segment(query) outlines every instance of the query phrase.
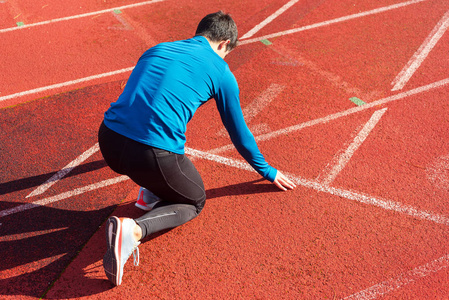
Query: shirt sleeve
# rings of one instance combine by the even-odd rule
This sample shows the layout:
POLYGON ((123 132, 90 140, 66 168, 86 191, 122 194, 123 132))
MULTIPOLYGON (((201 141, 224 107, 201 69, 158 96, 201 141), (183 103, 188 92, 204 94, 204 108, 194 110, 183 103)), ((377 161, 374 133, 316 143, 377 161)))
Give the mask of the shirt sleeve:
POLYGON ((240 103, 238 84, 234 76, 228 68, 222 79, 217 93, 214 97, 223 123, 229 134, 232 142, 242 157, 262 176, 266 179, 272 182, 274 181, 277 173, 277 170, 269 165, 265 160, 258 147, 254 137, 248 128, 244 119, 240 103))

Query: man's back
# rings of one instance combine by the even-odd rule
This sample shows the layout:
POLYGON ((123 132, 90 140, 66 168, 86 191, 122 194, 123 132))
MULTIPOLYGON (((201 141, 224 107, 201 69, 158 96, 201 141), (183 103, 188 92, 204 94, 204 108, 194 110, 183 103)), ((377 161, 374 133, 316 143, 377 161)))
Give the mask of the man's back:
POLYGON ((145 144, 177 153, 182 154, 184 150, 186 125, 190 121, 198 107, 210 99, 221 94, 220 90, 225 85, 227 95, 234 95, 238 98, 238 86, 226 62, 214 52, 206 38, 198 36, 191 39, 173 42, 163 43, 149 49, 143 54, 130 77, 124 92, 105 114, 105 124, 113 130, 132 139, 145 144))

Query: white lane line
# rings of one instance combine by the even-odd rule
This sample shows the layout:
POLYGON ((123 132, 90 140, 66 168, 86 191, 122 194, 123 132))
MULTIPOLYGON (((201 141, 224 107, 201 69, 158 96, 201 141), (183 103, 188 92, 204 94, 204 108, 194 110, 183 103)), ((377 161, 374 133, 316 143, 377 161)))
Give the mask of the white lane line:
MULTIPOLYGON (((402 204, 401 203, 385 199, 351 191, 328 186, 315 181, 308 180, 287 172, 281 171, 284 174, 297 184, 318 191, 331 194, 340 197, 381 208, 387 210, 398 212, 416 218, 449 226, 449 218, 446 216, 433 213, 417 209, 411 206, 402 204)), ((244 161, 229 158, 190 148, 186 148, 186 153, 195 157, 212 161, 225 165, 253 172, 255 172, 253 168, 244 161)))
POLYGON ((259 42, 262 40, 286 35, 308 30, 317 28, 354 19, 376 14, 396 9, 404 7, 413 4, 422 2, 428 0, 412 0, 414 1, 409 1, 371 10, 364 12, 351 15, 330 20, 313 24, 298 28, 284 31, 267 35, 261 37, 245 40, 240 42, 239 45, 249 44, 250 43, 259 42))
POLYGON ((204 151, 194 149, 186 147, 185 152, 187 154, 197 158, 204 159, 220 163, 229 166, 238 168, 244 170, 255 172, 254 170, 247 162, 239 160, 232 159, 214 154, 204 151))
MULTIPOLYGON (((282 172, 298 185, 313 189, 317 191, 331 194, 340 197, 355 201, 408 215, 412 217, 449 226, 449 217, 417 209, 411 206, 402 204, 394 201, 351 191, 328 186, 315 181, 308 180, 286 172, 282 172)), ((106 180, 54 196, 50 197, 31 203, 25 204, 9 209, 0 212, 0 218, 37 207, 42 206, 78 195, 123 181, 128 180, 128 176, 120 176, 118 177, 106 180)), ((248 163, 244 161, 229 158, 190 148, 186 148, 186 154, 190 155, 197 158, 209 160, 225 165, 238 168, 244 170, 255 172, 253 168, 248 163)))
POLYGON ((429 181, 435 185, 438 189, 445 190, 449 191, 449 155, 445 155, 438 158, 429 165, 426 169, 426 176, 429 181))
POLYGON ((400 93, 381 99, 375 101, 361 106, 354 107, 350 109, 313 120, 299 124, 295 125, 266 134, 260 135, 256 137, 257 141, 269 140, 275 137, 296 131, 319 124, 326 123, 330 121, 378 106, 382 105, 414 95, 447 85, 449 84, 449 78, 448 78, 420 87, 404 92, 400 93))
POLYGON ((263 110, 282 92, 285 87, 284 85, 275 84, 271 84, 268 88, 261 93, 256 99, 242 110, 244 117, 246 122, 250 122, 253 119, 263 110))
POLYGON ((338 175, 348 163, 354 154, 366 139, 370 133, 374 128, 380 120, 384 113, 386 112, 387 108, 385 108, 375 112, 359 133, 354 139, 345 152, 335 158, 336 163, 331 167, 329 173, 321 180, 320 178, 316 179, 324 185, 330 185, 338 175))
MULTIPOLYGON (((401 93, 360 106, 321 118, 285 128, 271 133, 257 136, 256 140, 260 141, 274 138, 278 136, 299 130, 308 127, 327 122, 376 106, 381 105, 413 95, 428 91, 432 89, 438 88, 449 84, 449 78, 405 92, 401 93)), ((0 218, 7 215, 39 206, 44 205, 48 201, 53 202, 61 200, 78 194, 84 189, 91 190, 102 187, 107 180, 101 183, 95 188, 95 184, 56 196, 37 201, 29 204, 25 204, 8 210, 0 211, 0 218)), ((368 196, 360 196, 352 192, 326 187, 323 192, 335 193, 349 199, 361 199, 362 202, 384 207, 390 207, 389 209, 400 211, 402 206, 399 204, 397 205, 387 200, 385 201, 381 200, 380 205, 377 205, 378 199, 368 196)), ((201 158, 202 155, 205 159, 213 160, 218 157, 214 153, 224 152, 233 148, 232 144, 213 149, 209 153, 197 150, 186 148, 186 153, 201 158)), ((425 216, 424 219, 433 218, 437 220, 443 219, 443 224, 449 224, 445 217, 432 217, 436 215, 425 213, 420 213, 411 207, 402 209, 412 215, 425 216)), ((253 170, 249 165, 238 163, 237 168, 253 170)), ((313 189, 316 184, 318 185, 315 189, 319 190, 319 183, 309 183, 306 180, 305 184, 299 183, 305 186, 310 185, 313 189)), ((222 158, 222 163, 228 165, 236 163, 228 159, 222 158)), ((116 182, 125 180, 123 179, 116 182)))
POLYGON ((242 39, 246 39, 251 37, 260 30, 267 25, 292 6, 300 0, 291 0, 286 4, 266 19, 264 21, 257 25, 252 29, 240 38, 242 39))
POLYGON ((99 150, 99 144, 97 143, 86 151, 55 174, 49 179, 29 194, 26 198, 27 198, 39 195, 45 192, 49 188, 60 180, 75 168, 99 150))
POLYGON ((130 179, 126 176, 120 176, 110 179, 106 180, 93 184, 86 186, 67 192, 54 196, 46 198, 30 203, 25 204, 6 210, 0 211, 0 218, 13 214, 24 211, 34 208, 47 205, 56 202, 78 195, 104 187, 118 183, 130 179))
POLYGON ((15 27, 0 29, 0 33, 2 33, 17 30, 44 25, 65 21, 77 19, 111 12, 115 10, 120 10, 142 6, 164 1, 166 0, 153 0, 147 1, 126 5, 121 6, 107 9, 98 11, 75 15, 66 17, 59 18, 45 21, 33 23, 15 27))
MULTIPOLYGON (((241 45, 257 42, 261 40, 294 33, 315 28, 349 20, 382 12, 398 8, 412 4, 422 2, 428 0, 413 0, 386 7, 373 10, 340 18, 303 27, 273 34, 258 38, 241 41, 240 44, 241 45)), ((77 83, 84 82, 113 75, 127 72, 133 70, 134 66, 128 68, 106 73, 91 76, 71 81, 30 90, 17 93, 0 97, 0 102, 6 100, 14 98, 37 93, 49 90, 72 85, 77 83)), ((134 5, 142 5, 156 2, 154 1, 148 1, 134 5)), ((108 12, 114 9, 100 11, 99 13, 108 12)), ((46 21, 48 23, 40 22, 47 24, 52 21, 46 21)), ((56 19, 54 20, 61 20, 66 18, 56 19)), ((120 9, 126 8, 123 5, 120 9)), ((39 22, 34 24, 42 25, 39 22)), ((28 26, 37 26, 31 24, 28 26)), ((17 28, 22 28, 26 26, 22 26, 17 28)), ((97 14, 98 12, 89 14, 97 14)), ((67 18, 75 18, 76 16, 67 18)), ((78 15, 81 16, 85 15, 78 15)))
POLYGON ((74 80, 56 84, 47 86, 26 91, 13 94, 0 97, 0 102, 6 100, 37 93, 64 87, 76 84, 93 80, 111 76, 124 73, 131 72, 135 67, 130 67, 110 72, 95 75, 74 80))
POLYGON ((443 35, 449 27, 449 11, 447 11, 441 20, 437 24, 429 35, 424 42, 397 76, 392 83, 393 86, 392 91, 401 90, 420 66, 427 57, 430 52, 438 42, 443 35))
MULTIPOLYGON (((279 130, 273 131, 270 133, 255 136, 256 141, 264 141, 268 140, 297 131, 320 124, 327 123, 334 120, 378 106, 379 106, 414 95, 432 90, 449 84, 449 78, 447 78, 434 83, 433 83, 404 92, 400 93, 368 103, 364 105, 351 108, 347 110, 332 114, 327 116, 284 128, 279 130)), ((230 144, 210 150, 209 152, 213 154, 218 154, 230 150, 234 148, 233 144, 230 144)))
MULTIPOLYGON (((243 116, 246 123, 248 124, 262 111, 285 89, 285 85, 272 84, 265 90, 255 99, 242 110, 243 116)), ((220 136, 225 136, 227 133, 226 128, 222 128, 221 130, 216 133, 220 136)))
POLYGON ((129 31, 134 29, 127 21, 123 16, 123 13, 119 14, 115 13, 116 12, 111 12, 111 13, 115 19, 116 19, 120 22, 121 26, 119 27, 114 24, 114 26, 109 26, 108 29, 113 30, 124 30, 129 31))
POLYGON ((398 289, 406 285, 444 269, 449 268, 449 254, 442 257, 424 265, 417 267, 410 271, 400 275, 396 278, 395 278, 382 282, 362 291, 344 298, 344 299, 353 300, 351 299, 363 300, 374 299, 378 297, 382 297, 389 293, 398 289))

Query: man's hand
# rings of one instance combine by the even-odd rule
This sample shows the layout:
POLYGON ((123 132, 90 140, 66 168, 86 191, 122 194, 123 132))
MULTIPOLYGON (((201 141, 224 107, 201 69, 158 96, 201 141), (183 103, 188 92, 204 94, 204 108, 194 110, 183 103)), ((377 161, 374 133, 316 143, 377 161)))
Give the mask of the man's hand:
POLYGON ((297 186, 295 184, 284 175, 281 172, 277 171, 277 174, 275 179, 273 183, 280 189, 284 191, 286 191, 289 189, 293 189, 297 186))

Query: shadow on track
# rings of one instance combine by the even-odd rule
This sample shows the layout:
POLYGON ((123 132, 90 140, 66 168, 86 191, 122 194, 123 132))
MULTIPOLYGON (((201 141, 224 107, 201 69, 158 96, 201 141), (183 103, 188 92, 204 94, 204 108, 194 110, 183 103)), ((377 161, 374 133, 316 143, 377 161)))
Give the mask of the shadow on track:
MULTIPOLYGON (((39 186, 44 182, 45 182, 55 174, 58 172, 53 172, 51 173, 43 174, 25 178, 23 178, 3 183, 0 183, 0 196, 6 194, 39 186)), ((91 162, 79 166, 66 175, 65 178, 75 176, 97 170, 106 167, 107 165, 104 160, 99 160, 91 162)))
MULTIPOLYGON (((0 295, 22 295, 36 297, 40 297, 50 290, 44 298, 54 299, 67 298, 74 298, 98 294, 113 288, 112 284, 103 277, 102 259, 106 249, 104 233, 104 223, 111 214, 136 218, 142 215, 142 211, 136 208, 133 201, 118 206, 114 205, 97 210, 89 211, 77 211, 65 210, 43 206, 2 218, 0 229, 0 250, 4 254, 0 256, 0 295), (71 283, 80 288, 60 288, 71 284, 59 281, 66 281, 68 276, 71 283), (49 289, 57 279, 59 284, 49 289), (102 234, 95 234, 98 230, 102 234)), ((260 183, 265 180, 257 180, 243 183, 207 190, 208 200, 225 196, 277 192, 277 188, 271 183, 260 183)), ((165 231, 153 235, 145 239, 143 243, 148 242, 169 231, 165 231)), ((7 203, 7 207, 14 203, 7 203)))

